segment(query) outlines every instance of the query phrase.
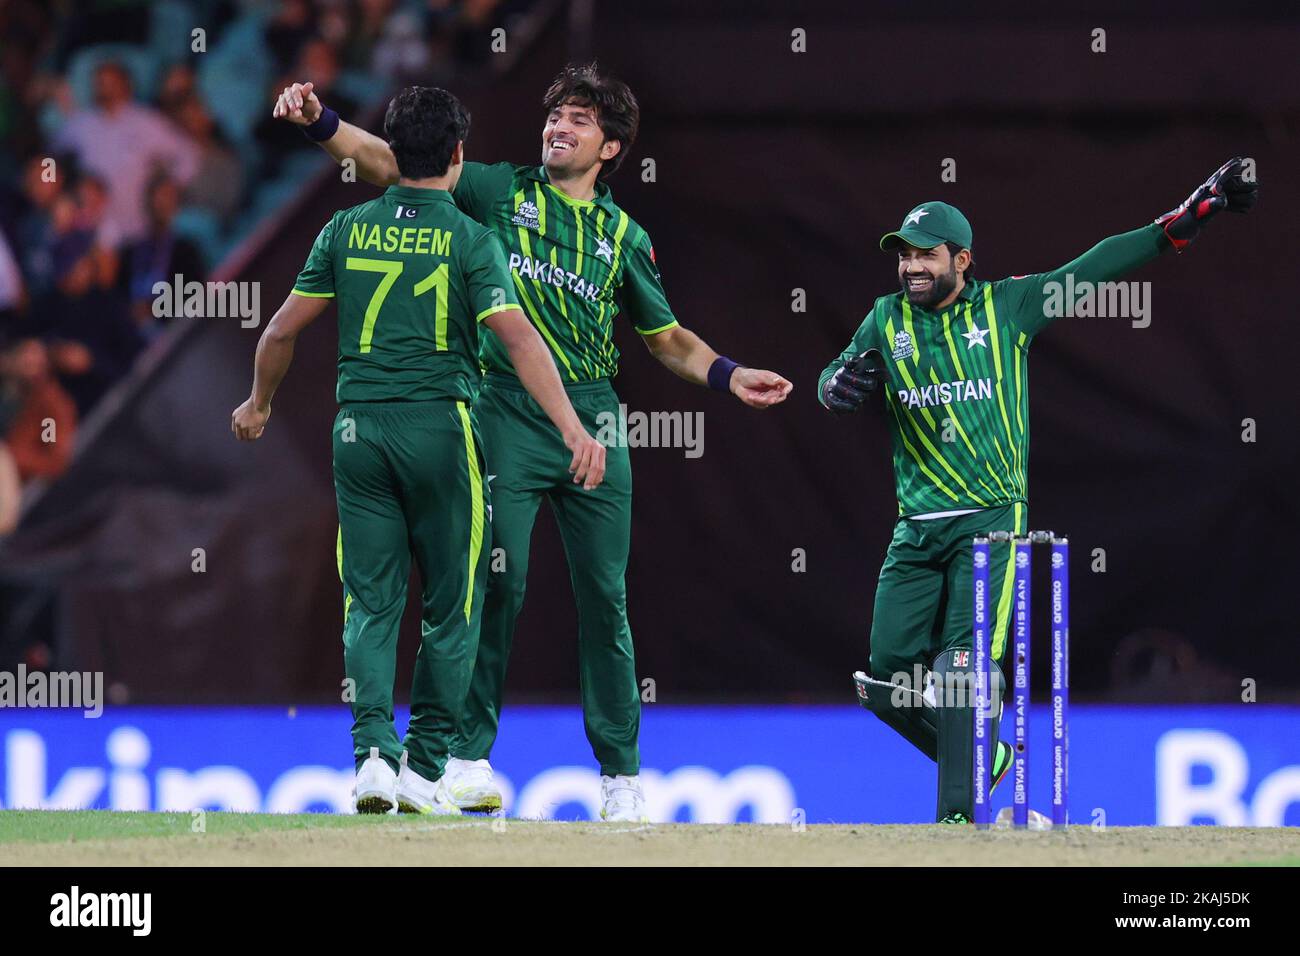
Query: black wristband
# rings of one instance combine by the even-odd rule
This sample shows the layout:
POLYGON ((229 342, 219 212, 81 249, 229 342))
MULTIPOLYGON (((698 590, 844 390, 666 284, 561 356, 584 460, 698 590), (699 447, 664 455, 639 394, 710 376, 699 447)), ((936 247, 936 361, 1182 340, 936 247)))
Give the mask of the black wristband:
POLYGON ((732 374, 739 364, 723 356, 718 356, 710 367, 707 377, 708 385, 713 390, 723 392, 730 392, 730 382, 732 374))
POLYGON ((304 134, 311 140, 315 142, 322 142, 330 139, 337 131, 340 121, 338 113, 322 104, 322 110, 317 120, 305 126, 301 127, 304 134))

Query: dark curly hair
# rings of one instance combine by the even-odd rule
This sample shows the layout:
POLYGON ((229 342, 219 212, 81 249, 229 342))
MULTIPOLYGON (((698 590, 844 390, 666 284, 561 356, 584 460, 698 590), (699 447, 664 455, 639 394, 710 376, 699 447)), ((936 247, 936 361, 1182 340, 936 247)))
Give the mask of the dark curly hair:
POLYGON ((617 170, 635 142, 639 127, 639 105, 633 93, 625 83, 611 76, 600 73, 595 61, 584 64, 569 64, 558 75, 544 95, 543 104, 547 113, 566 103, 593 109, 599 126, 606 140, 614 140, 620 143, 620 150, 612 159, 603 164, 600 175, 605 176, 617 170))
POLYGON ((455 146, 467 138, 470 124, 469 114, 454 95, 439 87, 413 86, 401 90, 390 102, 384 118, 384 134, 389 143, 401 176, 408 179, 420 179, 443 176, 447 173, 455 146))

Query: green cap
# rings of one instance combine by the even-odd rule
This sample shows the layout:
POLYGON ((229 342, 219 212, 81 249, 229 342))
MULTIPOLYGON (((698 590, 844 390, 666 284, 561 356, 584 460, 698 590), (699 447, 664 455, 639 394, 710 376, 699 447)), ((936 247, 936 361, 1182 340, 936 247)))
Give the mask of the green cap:
POLYGON ((882 250, 889 251, 904 243, 925 249, 933 248, 945 242, 952 242, 967 250, 972 248, 973 235, 969 221, 957 208, 940 201, 928 201, 917 206, 908 213, 899 229, 882 237, 879 244, 882 250))

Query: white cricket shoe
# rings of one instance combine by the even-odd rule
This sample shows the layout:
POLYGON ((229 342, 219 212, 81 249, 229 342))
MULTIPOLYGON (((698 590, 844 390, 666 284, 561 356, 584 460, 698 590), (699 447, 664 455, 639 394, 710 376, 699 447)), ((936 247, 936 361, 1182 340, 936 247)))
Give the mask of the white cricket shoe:
POLYGON ((370 757, 365 760, 357 771, 354 789, 354 808, 358 814, 392 814, 397 812, 397 776, 387 762, 379 755, 379 748, 371 747, 370 757))
POLYGON ((492 767, 487 759, 467 760, 452 757, 448 759, 443 779, 452 800, 461 811, 484 813, 496 813, 502 810, 503 800, 501 792, 494 782, 492 767))
POLYGON ((612 777, 601 775, 601 794, 602 800, 601 819, 608 822, 625 822, 650 823, 645 810, 645 801, 638 775, 619 775, 612 777))
POLYGON ((409 767, 408 762, 408 754, 404 751, 401 758, 401 769, 396 781, 396 798, 398 810, 402 813, 416 813, 430 815, 460 815, 461 811, 450 797, 445 784, 445 776, 436 781, 431 781, 409 767))

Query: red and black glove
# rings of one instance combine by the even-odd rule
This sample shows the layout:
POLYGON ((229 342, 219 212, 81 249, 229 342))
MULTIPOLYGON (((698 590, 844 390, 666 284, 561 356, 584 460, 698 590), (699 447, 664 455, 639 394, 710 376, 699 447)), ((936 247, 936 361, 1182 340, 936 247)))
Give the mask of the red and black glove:
POLYGON ((1242 157, 1236 157, 1224 164, 1200 186, 1179 206, 1156 219, 1175 250, 1181 252, 1198 234, 1202 225, 1222 209, 1243 213, 1249 210, 1257 200, 1258 184, 1253 178, 1248 181, 1242 177, 1245 163, 1242 157))

